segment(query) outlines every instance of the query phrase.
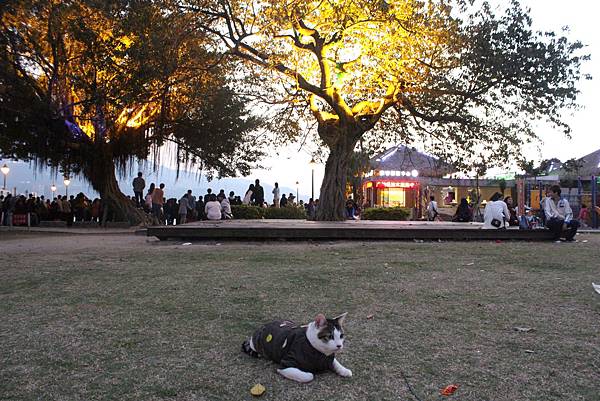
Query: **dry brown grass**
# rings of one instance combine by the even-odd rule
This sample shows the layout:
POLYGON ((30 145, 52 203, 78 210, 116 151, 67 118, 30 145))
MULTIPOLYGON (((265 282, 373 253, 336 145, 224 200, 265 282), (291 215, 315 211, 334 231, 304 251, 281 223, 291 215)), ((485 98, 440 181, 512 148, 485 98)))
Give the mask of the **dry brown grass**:
POLYGON ((268 389, 262 400, 413 400, 402 378, 402 371, 422 400, 440 400, 439 389, 452 382, 461 385, 452 399, 462 400, 598 400, 600 385, 600 296, 592 291, 591 281, 600 281, 600 235, 578 236, 590 242, 577 244, 468 242, 421 243, 398 242, 270 243, 160 243, 141 237, 113 236, 65 237, 15 236, 4 233, 0 239, 0 400, 250 400, 249 388, 260 382, 268 389), (330 315, 347 311, 347 350, 338 358, 355 373, 352 379, 343 379, 331 374, 318 375, 314 382, 303 386, 277 376, 273 363, 248 357, 239 351, 242 340, 259 324, 274 318, 288 318, 304 323, 320 311, 330 315), (516 332, 513 327, 534 327, 534 332, 516 332))

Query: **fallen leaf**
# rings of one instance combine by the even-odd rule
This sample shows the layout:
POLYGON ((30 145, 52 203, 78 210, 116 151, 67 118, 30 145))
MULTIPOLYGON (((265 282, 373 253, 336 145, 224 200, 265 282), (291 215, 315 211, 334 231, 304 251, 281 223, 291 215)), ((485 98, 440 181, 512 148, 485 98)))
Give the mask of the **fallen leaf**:
POLYGON ((266 389, 263 385, 259 384, 257 384, 251 388, 250 393, 254 396, 258 397, 263 395, 265 393, 266 389))
POLYGON ((524 327, 514 327, 513 329, 518 332, 532 332, 536 330, 534 328, 524 327))
POLYGON ((451 384, 442 389, 440 392, 441 395, 448 396, 452 395, 458 388, 458 385, 454 384, 451 384))

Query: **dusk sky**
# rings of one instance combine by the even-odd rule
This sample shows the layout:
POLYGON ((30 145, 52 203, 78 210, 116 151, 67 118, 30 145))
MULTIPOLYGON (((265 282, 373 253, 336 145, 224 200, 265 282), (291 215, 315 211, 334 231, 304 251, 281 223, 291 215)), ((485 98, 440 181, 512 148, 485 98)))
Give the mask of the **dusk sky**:
MULTIPOLYGON (((587 46, 584 52, 591 55, 591 59, 583 64, 582 73, 592 75, 592 81, 582 80, 579 85, 580 93, 578 101, 583 108, 565 117, 572 129, 572 139, 565 138, 561 133, 543 125, 539 126, 538 134, 543 140, 540 153, 534 146, 526 150, 526 156, 537 161, 554 157, 564 160, 581 157, 594 151, 600 149, 600 135, 598 135, 597 120, 600 113, 597 98, 600 93, 600 62, 597 56, 600 52, 600 29, 597 18, 600 13, 600 3, 594 0, 572 0, 568 2, 556 0, 520 0, 523 6, 530 7, 535 29, 561 33, 562 27, 568 26, 571 30, 565 34, 572 40, 579 40, 587 46)), ((262 182, 271 185, 277 181, 281 187, 297 188, 304 199, 311 193, 311 169, 309 162, 311 158, 310 147, 301 149, 299 145, 291 145, 285 149, 279 149, 279 154, 275 156, 275 149, 272 156, 262 161, 266 169, 253 171, 249 179, 260 178, 262 182)), ((314 181, 315 193, 317 197, 325 169, 321 163, 315 166, 314 181)), ((151 174, 155 180, 159 180, 161 172, 151 174)), ((509 0, 496 0, 496 4, 506 4, 509 0)), ((163 160, 170 159, 166 156, 163 160)))

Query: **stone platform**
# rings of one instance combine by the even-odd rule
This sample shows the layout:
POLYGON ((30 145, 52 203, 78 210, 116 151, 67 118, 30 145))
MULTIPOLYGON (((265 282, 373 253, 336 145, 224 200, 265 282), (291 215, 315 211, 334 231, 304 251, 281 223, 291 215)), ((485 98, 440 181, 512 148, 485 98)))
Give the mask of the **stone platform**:
POLYGON ((200 221, 176 226, 153 226, 147 228, 147 235, 156 237, 162 240, 172 239, 193 240, 380 240, 509 240, 544 241, 551 240, 552 236, 548 230, 522 230, 511 228, 506 230, 482 229, 482 223, 419 222, 409 221, 357 221, 321 222, 298 220, 269 220, 260 220, 200 221))

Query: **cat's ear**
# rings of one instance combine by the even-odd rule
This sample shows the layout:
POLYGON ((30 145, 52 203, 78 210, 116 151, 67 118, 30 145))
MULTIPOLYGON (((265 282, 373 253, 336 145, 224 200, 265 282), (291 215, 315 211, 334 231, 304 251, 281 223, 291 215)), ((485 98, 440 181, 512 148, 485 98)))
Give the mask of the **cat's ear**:
POLYGON ((333 320, 338 321, 338 323, 341 327, 343 325, 345 318, 347 314, 347 312, 346 312, 334 318, 333 320))
POLYGON ((327 324, 327 320, 325 316, 323 314, 319 313, 316 317, 315 319, 315 323, 317 328, 320 328, 326 325, 327 324))

